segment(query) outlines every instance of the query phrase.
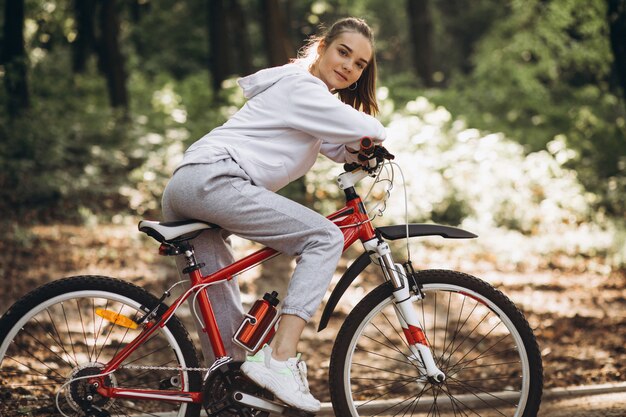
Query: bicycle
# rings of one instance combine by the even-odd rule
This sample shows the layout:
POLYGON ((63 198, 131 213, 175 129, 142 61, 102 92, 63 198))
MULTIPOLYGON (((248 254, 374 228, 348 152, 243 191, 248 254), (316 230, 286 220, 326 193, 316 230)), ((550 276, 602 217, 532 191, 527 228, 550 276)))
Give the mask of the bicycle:
MULTIPOLYGON (((0 415, 57 415, 70 416, 155 415, 198 416, 204 408, 209 416, 267 416, 271 413, 294 416, 312 416, 275 401, 271 394, 247 380, 225 350, 205 288, 223 282, 279 254, 271 248, 263 248, 210 275, 203 276, 190 241, 205 230, 220 226, 194 221, 163 223, 141 220, 138 228, 160 242, 160 255, 184 255, 188 266, 182 271, 189 276, 190 288, 168 306, 164 302, 170 294, 171 287, 158 298, 131 283, 103 276, 77 276, 51 282, 22 297, 0 319, 0 415), (217 360, 209 368, 201 367, 188 333, 175 314, 180 305, 191 296, 197 298, 198 309, 217 360)), ((333 290, 321 316, 318 331, 325 329, 343 294, 370 263, 377 265, 384 280, 363 298, 349 314, 337 335, 330 358, 329 381, 332 405, 337 416, 398 415, 490 415, 525 417, 536 416, 541 399, 543 378, 541 357, 533 332, 523 315, 505 295, 477 277, 449 270, 414 270, 410 260, 408 238, 437 235, 450 239, 469 239, 477 236, 462 229, 434 224, 405 224, 374 228, 362 199, 355 190, 355 184, 366 177, 377 178, 394 157, 380 146, 370 147, 365 140, 360 159, 368 159, 365 165, 348 165, 337 180, 346 197, 346 206, 327 217, 344 232, 345 249, 360 240, 366 251, 352 262, 333 290), (407 239, 407 259, 397 264, 386 241, 407 239)))

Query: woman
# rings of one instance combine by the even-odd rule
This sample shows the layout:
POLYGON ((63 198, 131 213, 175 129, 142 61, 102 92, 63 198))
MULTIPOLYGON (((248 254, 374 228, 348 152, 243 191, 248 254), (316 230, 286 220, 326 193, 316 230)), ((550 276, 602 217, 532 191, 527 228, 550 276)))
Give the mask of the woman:
MULTIPOLYGON (((305 326, 318 307, 327 289, 343 249, 343 235, 335 225, 324 217, 297 203, 276 194, 277 190, 303 175, 311 168, 319 152, 338 162, 355 162, 360 138, 368 136, 380 141, 386 136, 383 126, 371 115, 378 111, 375 95, 376 66, 371 28, 358 18, 347 18, 337 22, 321 37, 312 39, 305 49, 302 57, 287 65, 263 70, 238 81, 248 101, 231 119, 202 138, 189 148, 163 194, 163 210, 166 221, 196 219, 220 225, 224 229, 204 233, 193 242, 201 261, 207 264, 202 273, 211 273, 233 262, 227 235, 233 233, 299 258, 283 304, 278 329, 271 343, 245 362, 241 369, 249 377, 289 405, 311 412, 319 411, 320 403, 309 392, 304 364, 297 355, 297 343, 305 326)), ((233 281, 209 288, 209 295, 227 351, 241 360, 245 353, 230 341, 243 317, 237 282, 233 281)))

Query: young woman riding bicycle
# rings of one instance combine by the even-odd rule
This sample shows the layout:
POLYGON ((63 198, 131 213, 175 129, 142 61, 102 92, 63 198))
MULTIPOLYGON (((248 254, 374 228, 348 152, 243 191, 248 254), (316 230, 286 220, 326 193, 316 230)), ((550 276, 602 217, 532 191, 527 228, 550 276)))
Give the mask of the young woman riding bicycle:
MULTIPOLYGON (((337 226, 321 215, 274 192, 308 172, 320 152, 338 163, 356 162, 360 138, 367 136, 379 142, 386 136, 383 126, 373 116, 378 110, 375 96, 376 64, 372 31, 363 19, 347 18, 337 22, 323 35, 310 41, 300 58, 284 66, 266 69, 238 80, 248 101, 228 122, 210 132, 190 147, 166 188, 163 197, 163 214, 166 221, 194 219, 219 225, 222 229, 206 231, 192 242, 200 257, 198 261, 206 264, 202 272, 209 274, 234 262, 228 238, 232 233, 297 257, 297 264, 284 299, 277 331, 271 343, 245 362, 241 368, 247 376, 288 404, 310 412, 319 411, 320 403, 309 393, 306 372, 297 354, 297 345, 304 328, 319 306, 328 287, 343 249, 344 238, 337 226)), ((227 351, 236 359, 243 360, 245 351, 232 343, 232 338, 243 317, 237 280, 233 280, 207 289, 227 351)))

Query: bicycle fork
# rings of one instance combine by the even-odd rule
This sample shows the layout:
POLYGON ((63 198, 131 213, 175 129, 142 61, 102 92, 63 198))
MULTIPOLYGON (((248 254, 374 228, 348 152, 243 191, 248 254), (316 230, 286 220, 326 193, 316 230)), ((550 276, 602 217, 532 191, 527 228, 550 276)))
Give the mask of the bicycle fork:
POLYGON ((387 243, 376 238, 363 243, 373 262, 379 264, 386 280, 391 282, 393 287, 394 305, 395 312, 402 329, 412 355, 407 358, 415 362, 420 372, 428 378, 432 383, 442 383, 447 376, 436 366, 433 355, 417 313, 413 305, 414 301, 422 299, 422 294, 411 295, 408 273, 401 264, 394 263, 387 243))

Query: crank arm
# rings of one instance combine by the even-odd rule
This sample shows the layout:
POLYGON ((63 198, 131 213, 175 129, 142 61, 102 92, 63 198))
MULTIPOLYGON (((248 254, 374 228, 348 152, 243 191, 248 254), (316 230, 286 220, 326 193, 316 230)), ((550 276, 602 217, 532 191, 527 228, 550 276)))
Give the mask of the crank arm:
POLYGON ((235 391, 233 394, 233 399, 240 404, 259 410, 291 417, 313 417, 315 414, 300 410, 272 401, 239 391, 235 391))

